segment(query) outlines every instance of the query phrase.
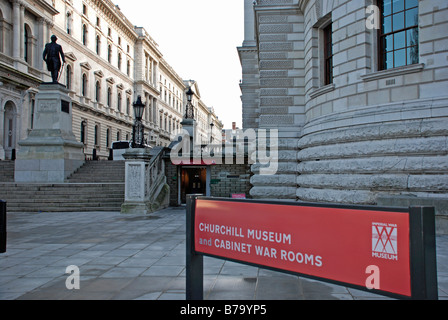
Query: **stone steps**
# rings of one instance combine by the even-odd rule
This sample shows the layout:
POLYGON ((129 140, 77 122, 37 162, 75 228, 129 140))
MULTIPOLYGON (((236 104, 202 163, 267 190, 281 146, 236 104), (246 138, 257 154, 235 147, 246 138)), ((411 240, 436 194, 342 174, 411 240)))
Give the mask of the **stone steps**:
POLYGON ((74 183, 70 184, 37 185, 21 184, 4 184, 0 185, 0 198, 7 202, 8 212, 56 212, 79 211, 83 212, 94 211, 119 211, 124 200, 124 183, 109 183, 111 184, 100 183, 96 184, 92 183, 74 183))
POLYGON ((14 162, 12 161, 0 161, 0 183, 5 182, 13 182, 14 180, 14 162))
POLYGON ((124 201, 124 192, 125 188, 124 179, 124 175, 125 165, 124 161, 89 161, 68 178, 66 183, 44 184, 40 184, 14 183, 14 162, 5 163, 1 163, 0 170, 0 177, 8 177, 4 180, 0 180, 0 199, 7 202, 7 208, 8 212, 65 212, 120 211, 121 205, 124 201))
POLYGON ((125 179, 125 161, 88 161, 80 168, 71 175, 67 180, 70 183, 80 183, 78 182, 86 183, 115 182, 123 183, 125 179))

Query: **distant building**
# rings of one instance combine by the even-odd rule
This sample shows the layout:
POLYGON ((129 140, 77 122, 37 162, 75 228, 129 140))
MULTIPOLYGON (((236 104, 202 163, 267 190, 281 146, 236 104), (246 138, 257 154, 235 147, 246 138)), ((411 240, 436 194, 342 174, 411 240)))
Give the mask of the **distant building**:
POLYGON ((448 2, 443 0, 378 0, 356 1, 306 0, 245 0, 245 39, 239 50, 243 73, 241 86, 243 107, 243 128, 278 129, 280 161, 277 177, 253 175, 251 195, 260 198, 281 198, 305 201, 374 204, 386 203, 388 198, 418 199, 421 203, 448 201, 448 32, 448 2))
MULTIPOLYGON (((90 1, 74 0, 13 0, 0 0, 0 160, 11 159, 14 150, 18 148, 18 142, 24 139, 33 128, 34 100, 39 82, 52 80, 42 59, 42 54, 45 43, 49 42, 52 34, 56 35, 65 52, 66 62, 62 70, 59 82, 68 88, 73 102, 73 131, 77 139, 84 144, 85 157, 91 158, 94 148, 101 159, 107 157, 113 141, 131 139, 134 118, 132 105, 139 95, 146 104, 143 120, 148 144, 168 146, 172 137, 181 130, 181 123, 184 113, 186 83, 164 59, 156 43, 144 28, 134 26, 111 0, 94 0, 90 1)), ((210 132, 219 139, 222 125, 213 110, 200 101, 196 106, 199 110, 198 126, 204 130, 203 139, 210 138, 210 132), (213 131, 208 130, 213 122, 213 131)))

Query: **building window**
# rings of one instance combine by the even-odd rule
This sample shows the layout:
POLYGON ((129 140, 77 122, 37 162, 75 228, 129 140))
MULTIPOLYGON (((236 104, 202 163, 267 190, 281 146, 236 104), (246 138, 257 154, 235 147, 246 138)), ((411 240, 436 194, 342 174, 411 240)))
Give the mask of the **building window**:
POLYGON ((87 89, 88 83, 87 76, 84 72, 82 76, 81 93, 83 97, 86 97, 87 95, 87 89))
POLYGON ((118 69, 121 70, 122 58, 120 51, 118 54, 118 69))
POLYGON ((129 96, 126 100, 126 114, 129 115, 130 113, 130 100, 129 96))
POLYGON ((111 131, 110 128, 107 128, 106 133, 106 148, 109 148, 110 146, 111 135, 111 131))
POLYGON ((333 83, 333 57, 332 34, 332 24, 329 24, 328 26, 323 29, 324 51, 324 85, 327 85, 333 83))
POLYGON ((97 81, 95 85, 95 101, 99 103, 101 99, 101 86, 99 81, 97 81))
POLYGON ((415 64, 419 62, 418 29, 418 0, 380 0, 381 24, 379 34, 379 69, 384 70, 407 65, 415 64))
POLYGON ((87 25, 85 24, 83 24, 82 27, 82 41, 83 45, 87 46, 87 33, 88 33, 87 29, 87 25))
POLYGON ((83 15, 87 15, 87 7, 84 3, 83 6, 83 15))
POLYGON ((111 63, 112 57, 112 48, 110 44, 108 46, 108 62, 111 63))
POLYGON ((67 18, 66 23, 66 30, 67 34, 71 34, 71 14, 72 13, 68 12, 66 18, 67 18))
POLYGON ((26 23, 24 26, 24 60, 29 64, 31 64, 30 58, 31 58, 30 50, 31 48, 31 33, 28 25, 26 23))
POLYGON ((81 123, 80 134, 81 143, 86 144, 86 131, 87 125, 86 121, 82 121, 81 123))
POLYGON ((97 146, 99 145, 99 126, 97 125, 95 125, 94 138, 94 145, 97 146))
POLYGON ((100 54, 101 42, 101 38, 100 35, 97 35, 96 38, 96 52, 99 56, 100 54))
POLYGON ((107 106, 110 107, 111 105, 112 94, 112 90, 109 86, 108 88, 107 95, 107 106))
POLYGON ((121 102, 122 104, 121 99, 122 101, 121 97, 122 99, 121 93, 118 93, 117 98, 117 109, 120 113, 121 111, 121 102))
POLYGON ((67 65, 66 70, 66 88, 69 90, 71 90, 71 84, 72 80, 71 82, 72 72, 71 65, 67 65))
POLYGON ((130 62, 128 59, 127 64, 127 75, 130 76, 130 62))

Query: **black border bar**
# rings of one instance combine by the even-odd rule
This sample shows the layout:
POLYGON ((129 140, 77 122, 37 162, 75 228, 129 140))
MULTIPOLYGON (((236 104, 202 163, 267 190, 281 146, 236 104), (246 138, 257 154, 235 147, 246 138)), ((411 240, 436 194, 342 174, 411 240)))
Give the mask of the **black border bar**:
POLYGON ((6 253, 7 239, 7 219, 6 202, 0 200, 0 253, 6 253))
POLYGON ((206 197, 199 195, 187 195, 186 218, 186 300, 203 300, 203 256, 207 256, 281 272, 352 288, 398 299, 429 300, 438 300, 438 295, 436 252, 435 219, 435 211, 433 207, 411 207, 407 208, 328 204, 282 201, 235 199, 206 197), (197 199, 236 202, 246 202, 285 205, 320 207, 361 210, 366 210, 400 212, 409 212, 410 240, 410 265, 411 297, 374 289, 369 289, 365 287, 342 282, 274 268, 233 259, 196 252, 195 247, 195 211, 197 199))

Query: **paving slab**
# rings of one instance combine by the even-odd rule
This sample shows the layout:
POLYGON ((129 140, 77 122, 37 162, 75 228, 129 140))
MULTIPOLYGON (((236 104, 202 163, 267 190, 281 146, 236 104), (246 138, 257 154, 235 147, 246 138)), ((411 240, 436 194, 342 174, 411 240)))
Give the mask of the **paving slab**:
MULTIPOLYGON (((13 213, 8 213, 8 245, 6 254, 0 254, 0 300, 182 300, 186 299, 185 240, 185 207, 164 209, 148 216, 123 215, 118 212, 13 213), (78 266, 80 274, 80 289, 68 290, 65 283, 70 275, 65 269, 72 265, 78 266)), ((204 256, 204 298, 210 300, 388 300, 389 298, 353 289, 214 258, 204 256)), ((448 299, 448 236, 437 236, 439 299, 448 299)))

